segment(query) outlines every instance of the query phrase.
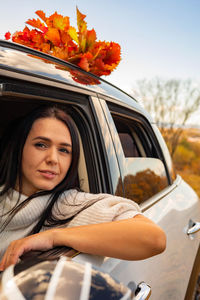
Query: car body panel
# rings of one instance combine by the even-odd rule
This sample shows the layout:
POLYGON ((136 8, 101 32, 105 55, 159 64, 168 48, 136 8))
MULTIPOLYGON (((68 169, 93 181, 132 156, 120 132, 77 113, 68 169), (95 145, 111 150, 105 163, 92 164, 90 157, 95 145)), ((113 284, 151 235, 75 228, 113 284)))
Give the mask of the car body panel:
POLYGON ((111 274, 118 274, 117 279, 123 281, 127 284, 129 279, 138 282, 143 281, 148 282, 152 288, 152 299, 183 299, 186 292, 192 268, 199 245, 200 233, 196 233, 191 237, 187 235, 186 231, 191 215, 197 220, 199 217, 198 213, 194 216, 193 212, 194 206, 197 212, 199 211, 199 200, 195 198, 191 189, 182 181, 176 189, 154 205, 144 212, 144 215, 153 220, 163 228, 167 236, 167 247, 164 253, 158 256, 153 257, 145 261, 131 262, 124 267, 119 265, 113 270, 111 274), (182 195, 182 191, 193 197, 193 201, 186 201, 182 195), (132 277, 127 278, 127 274, 132 274, 132 277))

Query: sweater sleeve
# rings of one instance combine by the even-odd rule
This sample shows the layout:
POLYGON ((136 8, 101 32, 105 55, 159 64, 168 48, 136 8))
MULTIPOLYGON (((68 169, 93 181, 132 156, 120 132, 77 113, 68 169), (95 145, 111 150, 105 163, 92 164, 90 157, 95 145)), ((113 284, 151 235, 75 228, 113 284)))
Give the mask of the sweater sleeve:
POLYGON ((133 201, 128 199, 108 194, 98 194, 78 193, 76 196, 78 204, 85 200, 87 204, 92 200, 92 204, 88 206, 82 208, 82 210, 77 213, 72 220, 68 225, 68 227, 79 226, 83 225, 101 223, 114 221, 131 218, 141 213, 139 206, 133 201))

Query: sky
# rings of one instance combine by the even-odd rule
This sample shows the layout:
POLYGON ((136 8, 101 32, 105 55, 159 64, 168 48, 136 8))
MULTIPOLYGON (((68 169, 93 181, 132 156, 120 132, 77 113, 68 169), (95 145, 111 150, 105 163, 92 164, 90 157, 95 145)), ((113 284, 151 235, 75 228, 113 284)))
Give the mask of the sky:
POLYGON ((200 82, 200 0, 103 0, 99 1, 95 0, 34 0, 30 1, 20 0, 1 0, 0 21, 0 38, 4 39, 4 35, 8 30, 12 33, 18 30, 22 30, 27 19, 36 17, 35 10, 43 10, 48 17, 56 11, 64 16, 69 16, 71 25, 76 27, 76 5, 81 12, 87 16, 86 21, 89 29, 94 28, 97 34, 97 40, 113 41, 119 43, 121 47, 121 62, 115 71, 105 79, 120 87, 127 92, 130 93, 136 81, 143 78, 150 79, 156 77, 160 77, 164 79, 191 79, 196 82, 200 82))

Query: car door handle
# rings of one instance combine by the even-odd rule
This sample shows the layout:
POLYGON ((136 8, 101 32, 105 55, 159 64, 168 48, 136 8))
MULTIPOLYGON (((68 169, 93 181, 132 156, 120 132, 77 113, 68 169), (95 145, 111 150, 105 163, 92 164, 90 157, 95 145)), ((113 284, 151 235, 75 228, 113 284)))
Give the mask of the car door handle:
POLYGON ((141 282, 140 285, 139 283, 135 292, 135 297, 132 299, 137 300, 145 300, 149 299, 149 298, 151 294, 151 287, 147 284, 145 282, 141 282))
POLYGON ((193 222, 193 223, 187 231, 188 236, 190 234, 192 234, 198 232, 200 229, 200 222, 193 222))

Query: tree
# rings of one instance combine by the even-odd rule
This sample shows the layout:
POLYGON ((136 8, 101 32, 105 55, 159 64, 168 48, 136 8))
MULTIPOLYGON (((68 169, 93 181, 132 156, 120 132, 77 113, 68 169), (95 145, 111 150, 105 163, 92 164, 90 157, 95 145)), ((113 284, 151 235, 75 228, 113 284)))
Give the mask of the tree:
POLYGON ((159 78, 152 78, 154 79, 147 80, 145 79, 137 81, 135 86, 133 89, 134 96, 140 100, 146 109, 152 116, 160 129, 167 143, 170 152, 173 157, 183 130, 186 123, 194 114, 200 106, 200 91, 196 85, 190 80, 179 80, 173 79, 167 80, 163 80, 159 78))

